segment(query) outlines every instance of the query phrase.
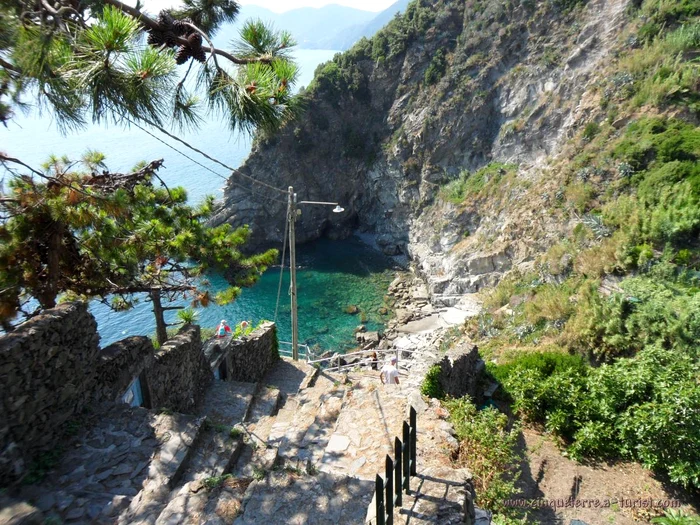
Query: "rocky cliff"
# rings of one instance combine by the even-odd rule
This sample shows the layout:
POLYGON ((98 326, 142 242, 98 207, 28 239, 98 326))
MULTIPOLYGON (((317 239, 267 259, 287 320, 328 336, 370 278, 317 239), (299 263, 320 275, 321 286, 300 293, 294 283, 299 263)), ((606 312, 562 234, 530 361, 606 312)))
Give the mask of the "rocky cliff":
MULTIPOLYGON (((626 12, 630 0, 463 1, 451 0, 418 0, 371 40, 362 40, 352 49, 319 68, 313 84, 303 96, 306 107, 303 116, 272 137, 257 137, 252 153, 240 170, 277 187, 294 186, 301 200, 341 202, 347 211, 340 216, 321 206, 304 207, 297 228, 300 243, 324 236, 339 238, 356 231, 372 233, 385 254, 408 254, 429 279, 431 298, 452 304, 461 296, 497 281, 508 269, 528 263, 573 225, 571 217, 550 205, 562 185, 555 162, 565 144, 601 111, 599 91, 602 73, 612 61, 629 19, 626 12), (448 192, 467 182, 477 189, 467 201, 450 199, 448 192)), ((236 178, 225 189, 224 203, 213 221, 251 225, 255 247, 283 241, 286 198, 255 188, 259 196, 252 198, 236 178)))

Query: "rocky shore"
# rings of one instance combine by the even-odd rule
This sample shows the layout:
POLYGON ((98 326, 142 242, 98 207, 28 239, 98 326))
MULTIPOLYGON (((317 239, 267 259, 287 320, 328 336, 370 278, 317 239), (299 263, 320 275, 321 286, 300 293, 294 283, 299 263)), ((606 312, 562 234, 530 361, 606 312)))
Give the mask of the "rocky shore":
MULTIPOLYGON (((394 316, 387 322, 385 332, 365 332, 363 326, 358 326, 356 336, 359 349, 376 351, 381 364, 392 355, 398 356, 400 368, 421 381, 428 369, 435 364, 445 362, 445 376, 450 376, 449 372, 462 355, 469 355, 470 367, 479 352, 470 345, 465 343, 457 344, 455 349, 450 350, 450 346, 461 338, 463 325, 468 318, 478 315, 482 308, 476 296, 465 296, 458 306, 450 307, 433 304, 425 281, 410 270, 403 272, 398 272, 387 290, 386 302, 393 310, 394 316)), ((337 360, 332 361, 334 366, 339 366, 367 363, 367 356, 344 356, 337 354, 337 360)), ((465 388, 457 387, 458 391, 465 388)))

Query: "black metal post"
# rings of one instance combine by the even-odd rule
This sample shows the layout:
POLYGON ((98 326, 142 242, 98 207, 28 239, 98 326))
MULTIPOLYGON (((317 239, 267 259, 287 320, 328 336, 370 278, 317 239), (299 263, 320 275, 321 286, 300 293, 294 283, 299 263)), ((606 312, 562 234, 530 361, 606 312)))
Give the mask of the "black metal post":
POLYGON ((377 473, 375 480, 375 493, 376 515, 376 520, 377 525, 385 525, 384 496, 384 484, 381 476, 377 473))
POLYGON ((385 473, 386 479, 386 493, 385 502, 387 518, 386 525, 393 525, 393 510, 394 506, 393 481, 393 476, 394 466, 391 458, 388 454, 386 457, 385 473))
POLYGON ((400 508, 402 505, 402 488, 403 484, 402 473, 402 444, 398 437, 395 437, 395 481, 394 486, 396 497, 396 505, 400 508))
POLYGON ((410 475, 417 475, 417 453, 416 449, 417 433, 417 414, 415 408, 411 406, 410 411, 410 417, 411 437, 410 444, 411 464, 411 468, 410 475))
POLYGON ((410 428, 407 422, 405 420, 403 423, 403 448, 404 446, 403 455, 403 477, 404 475, 403 484, 403 488, 408 494, 410 490, 410 428))

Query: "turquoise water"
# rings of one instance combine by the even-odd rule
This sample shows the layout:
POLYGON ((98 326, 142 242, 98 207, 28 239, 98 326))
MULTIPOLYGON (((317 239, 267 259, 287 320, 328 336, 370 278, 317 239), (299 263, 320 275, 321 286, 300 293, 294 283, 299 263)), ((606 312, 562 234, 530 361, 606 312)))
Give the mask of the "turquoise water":
MULTIPOLYGON (((353 330, 365 319, 368 330, 380 330, 386 317, 379 313, 388 285, 393 277, 394 264, 391 260, 364 244, 356 237, 341 242, 322 240, 299 247, 297 255, 299 342, 318 346, 324 350, 345 350, 354 346, 353 330), (353 315, 345 312, 347 306, 358 306, 359 312, 353 315)), ((224 318, 231 326, 245 320, 257 323, 262 320, 274 320, 280 272, 279 267, 268 270, 254 287, 244 290, 236 302, 223 307, 215 305, 198 309, 198 323, 204 328, 214 328, 224 318)), ((151 335, 156 331, 150 302, 142 302, 126 313, 113 312, 106 305, 95 303, 91 309, 98 320, 103 346, 129 335, 151 335)), ((277 321, 280 341, 291 341, 291 327, 288 267, 285 267, 277 321)), ((215 291, 225 286, 225 282, 220 275, 210 275, 211 288, 215 291)), ((169 311, 168 322, 174 322, 177 316, 169 311)))
MULTIPOLYGON (((391 276, 392 262, 355 239, 339 242, 322 241, 299 248, 297 259, 298 266, 299 332, 300 342, 319 346, 325 350, 342 350, 352 346, 354 329, 365 316, 369 330, 380 329, 383 320, 378 311, 391 276), (362 313, 351 315, 344 312, 345 307, 356 305, 362 313)), ((49 154, 66 155, 76 159, 89 148, 106 153, 108 166, 114 171, 126 171, 141 160, 165 159, 165 169, 160 173, 168 186, 185 186, 191 202, 196 202, 209 193, 219 197, 227 175, 223 169, 200 157, 195 158, 221 175, 216 175, 202 168, 138 129, 108 128, 93 125, 82 131, 62 136, 49 119, 33 114, 19 117, 6 128, 0 128, 0 149, 35 166, 45 161, 49 154)), ((244 290, 237 302, 224 307, 213 306, 199 310, 199 323, 204 327, 214 328, 222 318, 233 324, 245 319, 256 323, 263 319, 274 320, 280 269, 273 268, 264 274, 256 287, 244 290)), ((150 303, 143 300, 128 312, 117 313, 97 302, 91 303, 91 310, 97 319, 103 346, 129 335, 152 335, 156 330, 150 303)), ((250 152, 250 139, 244 136, 232 136, 221 123, 212 118, 196 132, 184 134, 185 139, 229 165, 239 166, 250 152)), ((308 85, 318 64, 331 58, 336 51, 318 50, 299 50, 296 57, 301 68, 300 86, 308 85)), ((291 340, 290 328, 289 277, 286 273, 282 289, 278 319, 280 340, 291 340)), ((220 275, 208 275, 213 292, 226 284, 220 275)), ((168 322, 175 321, 175 313, 169 311, 168 322)))

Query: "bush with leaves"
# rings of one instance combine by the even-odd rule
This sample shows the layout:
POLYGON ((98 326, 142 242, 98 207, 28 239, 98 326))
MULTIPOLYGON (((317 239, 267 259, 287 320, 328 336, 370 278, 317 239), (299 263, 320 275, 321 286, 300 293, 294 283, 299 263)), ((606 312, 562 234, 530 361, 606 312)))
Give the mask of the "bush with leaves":
POLYGON ((513 509, 504 507, 504 502, 512 497, 516 492, 515 484, 518 477, 518 465, 520 458, 516 450, 517 442, 520 430, 517 425, 509 428, 507 416, 496 409, 491 407, 479 411, 468 397, 446 401, 445 405, 450 413, 450 419, 454 426, 459 442, 457 462, 470 469, 474 476, 477 503, 480 507, 508 515, 513 513, 513 509))
POLYGON ((669 350, 655 344, 645 348, 632 358, 622 358, 596 368, 585 367, 580 359, 556 358, 548 353, 523 355, 504 365, 489 365, 490 372, 501 381, 505 391, 513 401, 514 409, 529 421, 538 422, 570 444, 569 453, 578 460, 587 457, 637 459, 647 468, 667 473, 673 482, 689 487, 700 487, 700 392, 697 384, 700 368, 697 351, 669 350))
POLYGON ((440 381, 441 367, 439 364, 434 364, 428 371, 421 385, 421 393, 430 398, 442 399, 446 396, 444 390, 440 381))

